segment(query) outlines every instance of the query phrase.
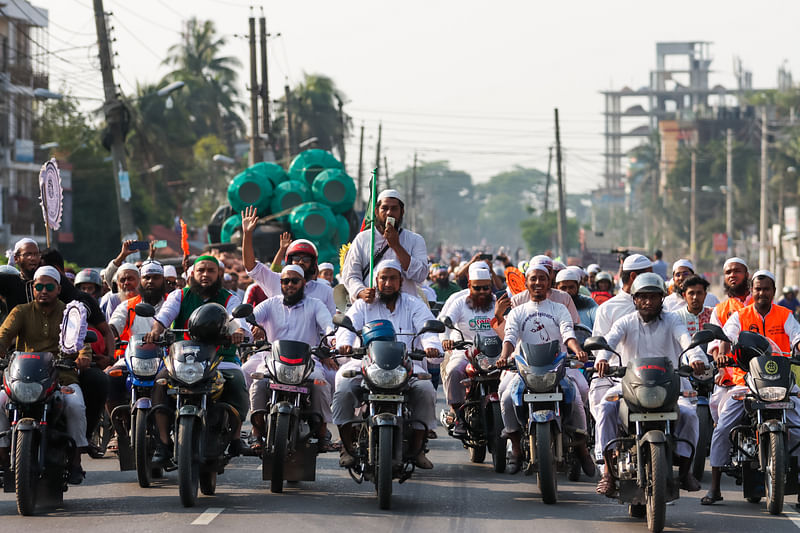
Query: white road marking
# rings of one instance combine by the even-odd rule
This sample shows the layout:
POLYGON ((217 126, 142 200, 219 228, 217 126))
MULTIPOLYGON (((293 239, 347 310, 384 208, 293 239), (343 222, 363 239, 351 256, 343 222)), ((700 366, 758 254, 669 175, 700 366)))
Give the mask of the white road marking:
POLYGON ((195 519, 190 525, 207 525, 211 523, 216 517, 224 511, 224 508, 209 508, 195 519))
POLYGON ((795 526, 799 528, 800 528, 800 514, 794 510, 786 509, 785 508, 784 512, 795 526))

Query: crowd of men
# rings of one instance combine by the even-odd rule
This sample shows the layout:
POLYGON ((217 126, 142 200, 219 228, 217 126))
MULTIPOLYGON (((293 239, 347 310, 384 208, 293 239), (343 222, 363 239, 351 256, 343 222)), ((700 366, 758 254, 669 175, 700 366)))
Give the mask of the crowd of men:
MULTIPOLYGON (((441 382, 450 412, 444 417, 456 437, 465 433, 461 407, 464 402, 467 359, 455 346, 456 330, 420 336, 413 347, 409 334, 419 331, 426 320, 449 317, 469 341, 477 335, 493 335, 502 339, 501 367, 525 343, 541 344, 556 341, 585 362, 588 356, 577 339, 576 327, 605 338, 620 355, 622 366, 638 354, 669 357, 677 368, 679 354, 690 344, 690 336, 708 323, 718 324, 735 343, 740 330, 759 331, 788 352, 800 342, 800 328, 794 316, 799 307, 794 287, 784 287, 783 298, 775 305, 775 275, 763 269, 752 273, 743 259, 730 257, 723 266, 725 301, 719 302, 689 259, 678 259, 669 268, 658 251, 652 259, 636 253, 623 258, 614 272, 602 271, 597 264, 569 266, 545 253, 514 265, 506 254, 477 253, 469 260, 430 257, 424 237, 404 227, 405 205, 399 192, 387 189, 378 196, 374 219, 374 245, 369 227, 355 236, 339 268, 319 261, 315 244, 283 234, 275 258, 257 258, 252 243, 260 215, 251 207, 242 213, 241 255, 214 250, 176 266, 159 263, 152 248, 146 260, 131 263, 132 243, 127 240, 105 268, 69 272, 58 249, 41 250, 35 240, 21 239, 9 253, 10 265, 0 269, 0 294, 6 307, 0 333, 0 350, 57 351, 60 318, 65 304, 76 300, 87 306, 89 326, 99 338, 76 357, 77 371, 61 373, 61 384, 69 388, 67 416, 70 432, 78 447, 70 482, 79 484, 85 475, 80 465, 80 453, 102 456, 104 452, 89 443, 103 411, 126 401, 125 380, 109 376, 109 369, 124 365, 124 342, 137 334, 152 342, 171 326, 184 327, 193 311, 212 301, 231 311, 243 301, 253 305, 256 326, 237 318, 230 332, 233 344, 252 339, 300 341, 315 346, 323 337, 345 357, 362 341, 352 332, 333 327, 333 314, 344 311, 357 329, 378 339, 383 332, 370 329, 375 321, 389 321, 408 348, 424 350, 428 359, 414 363, 418 371, 433 374, 433 380, 412 380, 409 390, 409 406, 418 422, 412 439, 421 451, 414 462, 422 470, 434 467, 421 442, 434 436, 436 390, 441 382), (142 301, 156 307, 155 317, 136 316, 135 306, 142 301), (524 288, 507 283, 506 273, 513 269, 524 275, 524 288)), ((354 465, 353 426, 362 381, 350 371, 359 361, 316 360, 312 390, 312 408, 323 422, 318 435, 322 451, 338 450, 342 467, 354 465), (336 424, 341 442, 332 442, 329 424, 336 424)), ((597 378, 588 383, 580 369, 567 372, 578 405, 587 408, 597 427, 595 450, 577 449, 584 472, 592 477, 605 445, 618 435, 619 403, 608 400, 621 386, 608 376, 610 353, 596 353, 597 378)), ((719 373, 711 403, 716 426, 711 446, 712 483, 703 505, 720 501, 720 469, 730 461, 728 434, 743 409, 734 392, 743 385, 741 372, 728 369, 719 373)), ((265 380, 251 380, 251 373, 267 371, 259 353, 242 363, 233 347, 225 349, 221 370, 225 378, 223 396, 245 421, 248 412, 264 412, 268 399, 265 380)), ((521 467, 521 427, 524 423, 514 405, 521 388, 519 374, 506 370, 499 385, 505 434, 511 443, 506 472, 514 475, 521 467)), ((699 422, 691 404, 681 402, 675 434, 688 443, 697 443, 699 422)), ((729 355, 730 346, 720 342, 710 347, 709 356, 698 348, 687 352, 688 362, 698 374, 705 371, 711 358, 721 360, 729 355)), ((265 419, 256 415, 249 443, 234 438, 229 453, 258 453, 264 444, 265 419)), ((677 448, 681 488, 694 492, 701 488, 689 469, 690 446, 684 442, 677 448)), ((157 465, 171 460, 169 419, 163 412, 157 416, 160 444, 153 459, 157 465)), ((605 471, 596 490, 610 497, 616 490, 614 479, 605 471)), ((573 408, 570 423, 585 430, 588 423, 585 408, 573 408)), ((154 402, 169 402, 164 385, 155 385, 154 402)), ((0 441, 0 464, 8 463, 8 442, 0 441)), ((0 409, 0 432, 9 425, 4 409, 0 409)), ((0 406, 8 399, 0 392, 0 406)))

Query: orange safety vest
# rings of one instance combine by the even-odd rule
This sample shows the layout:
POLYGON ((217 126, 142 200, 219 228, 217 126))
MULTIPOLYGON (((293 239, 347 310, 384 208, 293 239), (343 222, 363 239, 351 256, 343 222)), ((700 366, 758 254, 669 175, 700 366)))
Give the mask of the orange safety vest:
MULTIPOLYGON (((793 314, 790 310, 783 307, 773 304, 766 316, 762 316, 755 308, 755 304, 751 304, 738 311, 741 327, 741 331, 750 331, 763 335, 771 340, 784 352, 789 352, 791 349, 791 341, 785 330, 785 321, 793 314)), ((744 385, 744 372, 736 368, 737 371, 734 383, 737 385, 744 385)))
MULTIPOLYGON (((142 295, 138 295, 127 300, 127 316, 126 323, 119 337, 119 341, 128 341, 130 338, 130 329, 136 317, 135 306, 142 301, 142 295)), ((115 348, 115 359, 118 359, 124 356, 126 348, 124 347, 115 348)))
MULTIPOLYGON (((724 327, 729 317, 735 312, 743 308, 752 301, 752 296, 748 294, 745 300, 735 297, 731 297, 715 306, 714 312, 720 324, 724 327)), ((737 368, 733 367, 725 367, 720 369, 722 376, 719 383, 724 386, 729 386, 743 381, 744 372, 737 368)))

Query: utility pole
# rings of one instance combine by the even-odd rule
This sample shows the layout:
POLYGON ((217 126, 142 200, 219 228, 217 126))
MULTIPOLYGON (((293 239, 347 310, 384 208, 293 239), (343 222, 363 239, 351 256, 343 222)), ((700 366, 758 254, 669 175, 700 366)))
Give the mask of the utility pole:
POLYGON ((566 221, 563 191, 562 172, 562 157, 560 137, 559 115, 558 108, 554 109, 555 120, 556 156, 557 186, 558 190, 558 212, 557 223, 559 255, 562 261, 566 262, 565 235, 565 229, 566 221))
POLYGON ((260 92, 262 100, 262 131, 266 136, 266 142, 269 147, 274 150, 273 139, 271 131, 270 111, 269 102, 268 70, 267 49, 267 39, 266 20, 262 7, 261 12, 261 17, 259 18, 260 32, 261 76, 261 88, 260 92))
POLYGON ((290 89, 288 84, 284 86, 285 97, 284 110, 284 116, 285 125, 284 129, 285 139, 285 153, 287 169, 291 162, 292 156, 292 148, 293 134, 291 121, 290 98, 290 89))
POLYGON ((733 176, 732 153, 733 136, 731 127, 726 130, 726 232, 728 241, 727 256, 731 258, 734 254, 733 249, 733 176))
POLYGON ((553 147, 552 145, 548 147, 549 156, 548 154, 548 167, 546 179, 546 185, 544 195, 544 211, 545 215, 548 211, 549 199, 549 190, 551 179, 551 169, 553 154, 553 147))
POLYGON ((356 209, 359 209, 363 207, 363 193, 362 189, 363 185, 363 160, 364 138, 364 126, 362 122, 360 129, 359 158, 357 180, 357 196, 356 209))
POLYGON ((122 119, 123 105, 117 95, 113 75, 113 67, 105 15, 102 0, 93 0, 94 10, 105 101, 103 106, 106 120, 112 135, 111 154, 112 152, 114 183, 117 201, 121 240, 136 239, 136 234, 132 215, 130 182, 125 159, 124 140, 122 129, 122 119))
POLYGON ((379 187, 380 166, 381 154, 381 149, 382 127, 382 123, 379 122, 378 137, 377 141, 376 156, 375 165, 376 171, 375 175, 378 180, 376 186, 379 187))
POLYGON ((767 204, 768 162, 767 127, 767 113, 766 107, 762 109, 761 126, 761 155, 760 214, 760 227, 759 236, 760 240, 759 255, 759 268, 764 269, 769 267, 768 217, 767 204))
POLYGON ((417 153, 415 150, 414 155, 414 160, 412 170, 411 200, 412 226, 412 231, 417 232, 417 192, 417 153))
POLYGON ((256 49, 255 19, 252 15, 252 7, 251 10, 251 15, 248 20, 249 24, 250 69, 251 122, 250 151, 248 161, 250 166, 262 159, 258 152, 258 133, 259 129, 258 124, 258 100, 259 92, 258 87, 256 49))
POLYGON ((384 164, 384 168, 386 184, 386 188, 388 189, 392 188, 390 179, 388 163, 387 157, 384 154, 383 158, 384 164))
POLYGON ((345 122, 343 110, 343 103, 341 99, 338 95, 334 95, 337 101, 338 108, 339 130, 339 147, 340 159, 342 164, 346 169, 345 137, 345 122))
POLYGON ((696 245, 696 227, 697 225, 696 216, 696 150, 694 146, 691 153, 690 194, 690 257, 693 264, 697 266, 696 245))

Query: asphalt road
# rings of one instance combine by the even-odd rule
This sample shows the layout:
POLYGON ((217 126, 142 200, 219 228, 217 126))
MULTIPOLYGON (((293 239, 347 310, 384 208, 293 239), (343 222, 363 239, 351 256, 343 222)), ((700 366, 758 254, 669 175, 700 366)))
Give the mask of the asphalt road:
MULTIPOLYGON (((180 506, 174 471, 148 489, 139 488, 134 472, 119 472, 117 458, 83 459, 88 476, 82 485, 70 487, 62 509, 43 511, 36 517, 17 516, 14 494, 0 494, 0 532, 49 531, 67 532, 188 531, 208 530, 221 531, 335 531, 345 527, 351 532, 467 531, 544 532, 647 532, 644 521, 627 518, 627 508, 594 493, 595 482, 569 482, 562 475, 559 479, 559 502, 554 505, 543 505, 533 477, 493 474, 490 464, 470 464, 461 443, 447 437, 439 428, 439 438, 430 442, 433 471, 416 471, 413 477, 402 485, 395 483, 391 511, 379 511, 372 484, 357 485, 337 464, 338 454, 323 454, 317 461, 317 481, 292 484, 281 494, 270 494, 267 482, 261 480, 260 463, 254 458, 236 458, 219 478, 216 496, 200 496, 197 507, 186 509, 180 506)), ((698 504, 703 491, 690 494, 682 492, 680 500, 667 507, 667 531, 760 532, 797 532, 800 528, 800 514, 789 504, 782 516, 769 516, 762 505, 748 504, 728 477, 723 486, 725 501, 709 508, 698 504)), ((796 496, 790 496, 786 502, 793 504, 796 496)))

